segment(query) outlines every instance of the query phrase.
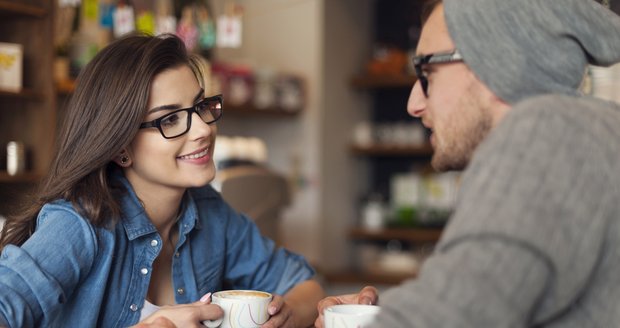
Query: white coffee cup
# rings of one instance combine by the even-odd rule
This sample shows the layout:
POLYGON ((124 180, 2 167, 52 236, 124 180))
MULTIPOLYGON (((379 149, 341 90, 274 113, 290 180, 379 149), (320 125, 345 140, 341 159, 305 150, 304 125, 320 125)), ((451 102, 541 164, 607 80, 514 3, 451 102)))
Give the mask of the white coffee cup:
POLYGON ((380 306, 372 305, 345 304, 341 305, 334 305, 324 310, 324 328, 369 328, 371 323, 372 323, 380 310, 380 306))
POLYGON ((224 316, 217 320, 209 320, 203 321, 204 325, 210 328, 218 327, 225 328, 258 328, 269 319, 268 306, 273 297, 270 293, 252 290, 228 290, 214 293, 211 298, 211 302, 220 306, 224 312, 224 316))

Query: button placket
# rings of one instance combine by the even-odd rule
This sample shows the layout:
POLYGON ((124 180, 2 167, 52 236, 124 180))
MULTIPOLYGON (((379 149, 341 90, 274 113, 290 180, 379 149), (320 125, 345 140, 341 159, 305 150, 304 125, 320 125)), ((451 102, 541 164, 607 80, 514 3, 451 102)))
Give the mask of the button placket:
MULTIPOLYGON (((150 269, 152 266, 154 260, 158 254, 160 250, 160 242, 156 237, 149 240, 147 239, 144 247, 146 246, 146 258, 139 264, 138 269, 139 274, 138 277, 142 280, 141 284, 146 296, 146 290, 148 290, 150 269)), ((132 312, 136 312, 140 310, 140 307, 138 306, 143 300, 135 299, 132 301, 136 302, 130 305, 129 308, 132 312)), ((136 297, 139 294, 135 294, 136 297)))

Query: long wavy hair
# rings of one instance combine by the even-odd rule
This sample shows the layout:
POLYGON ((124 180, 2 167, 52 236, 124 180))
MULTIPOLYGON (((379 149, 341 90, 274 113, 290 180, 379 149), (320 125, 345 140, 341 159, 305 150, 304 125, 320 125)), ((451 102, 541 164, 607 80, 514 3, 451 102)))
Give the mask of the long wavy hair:
POLYGON ((65 117, 56 140, 56 147, 49 171, 40 184, 35 194, 18 214, 8 218, 0 236, 0 251, 8 244, 21 245, 34 233, 38 214, 45 204, 60 199, 68 200, 78 212, 95 226, 104 227, 117 222, 120 218, 119 189, 111 185, 110 171, 115 164, 112 160, 133 140, 146 113, 151 84, 155 76, 166 69, 187 65, 194 71, 201 85, 204 81, 195 58, 188 53, 182 41, 174 35, 157 36, 133 35, 115 41, 98 53, 82 71, 77 80, 76 88, 68 104, 65 117))

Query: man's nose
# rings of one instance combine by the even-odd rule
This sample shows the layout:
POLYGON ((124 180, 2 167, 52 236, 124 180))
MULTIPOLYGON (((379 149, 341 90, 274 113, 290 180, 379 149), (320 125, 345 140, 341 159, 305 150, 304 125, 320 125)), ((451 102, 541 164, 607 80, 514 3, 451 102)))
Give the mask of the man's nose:
POLYGON ((408 101, 407 108, 408 113, 412 116, 417 117, 421 117, 426 109, 426 98, 422 90, 421 84, 418 80, 412 88, 408 101))

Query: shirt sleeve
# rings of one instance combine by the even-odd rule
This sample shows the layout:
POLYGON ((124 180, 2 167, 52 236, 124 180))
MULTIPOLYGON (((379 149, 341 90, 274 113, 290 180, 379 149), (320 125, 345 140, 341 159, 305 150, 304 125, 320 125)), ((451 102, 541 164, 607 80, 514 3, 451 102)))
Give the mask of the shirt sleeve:
POLYGON ((96 245, 94 231, 89 224, 75 214, 65 210, 46 205, 42 210, 39 216, 36 230, 30 238, 20 247, 8 245, 4 248, 0 257, 0 319, 3 315, 9 327, 30 327, 35 326, 43 316, 53 314, 71 295, 73 290, 91 267, 96 250, 96 245))
POLYGON ((412 322, 418 327, 514 327, 535 326, 565 311, 579 296, 595 268, 603 247, 606 229, 613 214, 611 167, 605 157, 601 142, 584 128, 584 113, 576 114, 567 108, 558 111, 535 108, 527 110, 516 108, 482 145, 464 175, 456 210, 434 254, 425 263, 418 279, 382 295, 381 304, 384 309, 379 318, 377 327, 409 327, 412 322))
POLYGON ((226 231, 227 237, 227 246, 225 275, 228 282, 235 289, 250 289, 261 290, 282 295, 299 283, 314 277, 314 271, 302 256, 289 251, 283 248, 277 248, 273 241, 261 235, 260 231, 253 221, 245 216, 237 213, 230 209, 230 220, 226 231))

